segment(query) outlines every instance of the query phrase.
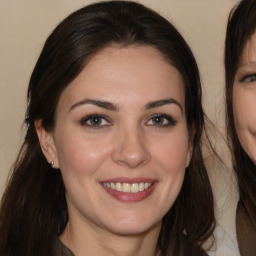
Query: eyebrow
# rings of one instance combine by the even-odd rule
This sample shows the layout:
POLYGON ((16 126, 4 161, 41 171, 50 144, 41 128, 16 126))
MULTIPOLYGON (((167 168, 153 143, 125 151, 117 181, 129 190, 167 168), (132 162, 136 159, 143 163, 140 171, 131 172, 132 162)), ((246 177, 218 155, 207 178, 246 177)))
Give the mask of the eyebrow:
POLYGON ((105 101, 101 100, 89 99, 85 99, 83 100, 78 102, 71 106, 70 110, 68 111, 70 111, 77 107, 82 105, 89 104, 97 106, 101 108, 102 108, 113 111, 117 111, 119 110, 118 106, 112 103, 105 101))
POLYGON ((239 64, 237 69, 241 69, 246 68, 244 69, 252 67, 256 67, 256 61, 249 61, 247 62, 243 62, 239 64))
MULTIPOLYGON (((99 107, 105 109, 113 111, 119 111, 119 109, 118 105, 111 103, 107 101, 92 99, 84 99, 80 101, 71 106, 72 107, 68 110, 70 111, 77 107, 88 104, 94 105, 99 107)), ((171 104, 176 104, 181 110, 182 113, 183 111, 183 109, 181 104, 176 100, 172 98, 167 98, 169 99, 164 99, 150 102, 146 104, 144 109, 147 110, 148 110, 166 105, 171 104)))
POLYGON ((146 111, 147 110, 158 107, 170 104, 175 104, 180 108, 182 113, 183 113, 183 109, 181 104, 176 100, 172 98, 168 98, 168 99, 159 100, 147 103, 145 107, 146 111))

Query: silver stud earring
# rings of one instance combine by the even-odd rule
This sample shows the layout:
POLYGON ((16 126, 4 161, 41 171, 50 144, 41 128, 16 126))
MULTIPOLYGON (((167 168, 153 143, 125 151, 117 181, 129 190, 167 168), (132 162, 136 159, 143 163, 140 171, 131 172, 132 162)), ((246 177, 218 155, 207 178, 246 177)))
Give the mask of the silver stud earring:
POLYGON ((53 169, 56 168, 54 166, 54 162, 52 161, 50 164, 53 169))

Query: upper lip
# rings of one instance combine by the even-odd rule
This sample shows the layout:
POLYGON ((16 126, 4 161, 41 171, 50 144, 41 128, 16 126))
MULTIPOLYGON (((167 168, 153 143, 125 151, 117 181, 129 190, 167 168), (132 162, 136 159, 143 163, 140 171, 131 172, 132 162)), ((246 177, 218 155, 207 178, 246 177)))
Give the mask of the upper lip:
POLYGON ((115 177, 117 178, 112 178, 100 181, 102 182, 100 183, 119 183, 117 182, 122 183, 128 183, 130 184, 143 182, 146 183, 152 183, 158 181, 155 179, 140 177, 135 178, 121 177, 115 177))

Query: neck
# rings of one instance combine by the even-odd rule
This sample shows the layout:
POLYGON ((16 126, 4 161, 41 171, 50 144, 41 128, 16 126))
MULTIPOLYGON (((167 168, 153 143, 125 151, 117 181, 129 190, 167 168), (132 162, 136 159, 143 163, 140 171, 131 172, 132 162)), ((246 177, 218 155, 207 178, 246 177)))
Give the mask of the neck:
POLYGON ((161 254, 157 246, 157 243, 161 227, 161 223, 159 223, 147 231, 139 234, 135 234, 123 235, 113 233, 109 231, 103 229, 99 227, 95 228, 95 225, 93 228, 88 225, 76 225, 79 223, 74 223, 69 221, 63 233, 60 238, 65 245, 77 256, 96 255, 115 256, 119 255, 126 256, 145 256, 143 255, 152 256, 162 255, 161 254))

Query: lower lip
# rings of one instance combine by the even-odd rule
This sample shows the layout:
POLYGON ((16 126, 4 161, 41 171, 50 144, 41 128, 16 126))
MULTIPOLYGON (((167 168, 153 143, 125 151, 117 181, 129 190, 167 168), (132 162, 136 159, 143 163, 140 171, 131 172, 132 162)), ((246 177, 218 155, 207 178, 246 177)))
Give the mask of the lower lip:
POLYGON ((113 189, 106 187, 102 185, 106 192, 107 192, 113 197, 118 200, 122 202, 139 202, 145 199, 151 195, 156 186, 156 182, 155 182, 147 189, 146 189, 143 191, 135 193, 129 193, 117 191, 113 189))

